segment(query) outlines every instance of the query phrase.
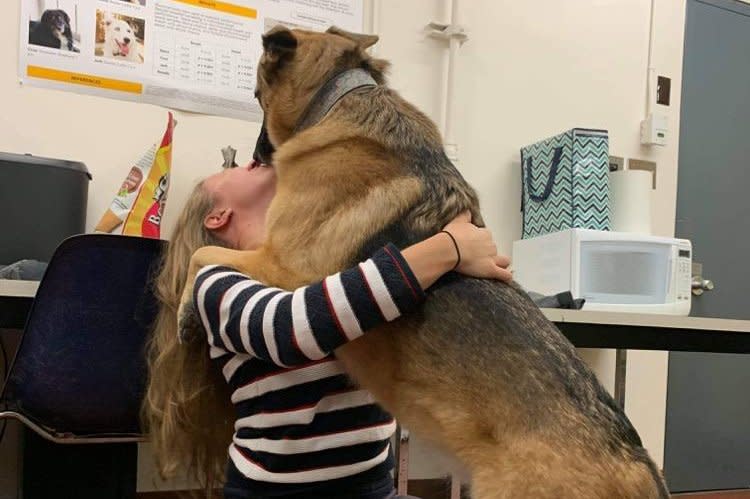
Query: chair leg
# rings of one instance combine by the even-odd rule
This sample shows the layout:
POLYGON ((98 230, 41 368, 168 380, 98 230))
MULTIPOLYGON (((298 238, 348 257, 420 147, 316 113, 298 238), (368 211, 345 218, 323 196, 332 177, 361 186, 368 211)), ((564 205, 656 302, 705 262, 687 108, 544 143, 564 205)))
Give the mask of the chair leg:
POLYGON ((396 463, 395 478, 397 494, 402 495, 407 495, 409 472, 408 474, 409 458, 409 430, 398 424, 396 432, 396 463))
POLYGON ((454 474, 450 476, 451 486, 450 499, 461 499, 461 479, 456 475, 454 474))

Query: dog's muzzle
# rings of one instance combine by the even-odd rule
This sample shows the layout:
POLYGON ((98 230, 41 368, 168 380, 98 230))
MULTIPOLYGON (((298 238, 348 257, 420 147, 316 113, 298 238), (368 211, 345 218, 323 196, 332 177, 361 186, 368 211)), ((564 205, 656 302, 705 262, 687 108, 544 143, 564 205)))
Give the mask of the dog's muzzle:
POLYGON ((272 157, 275 150, 269 139, 266 127, 264 119, 264 121, 257 139, 255 149, 253 153, 253 160, 259 163, 268 165, 272 164, 272 157))

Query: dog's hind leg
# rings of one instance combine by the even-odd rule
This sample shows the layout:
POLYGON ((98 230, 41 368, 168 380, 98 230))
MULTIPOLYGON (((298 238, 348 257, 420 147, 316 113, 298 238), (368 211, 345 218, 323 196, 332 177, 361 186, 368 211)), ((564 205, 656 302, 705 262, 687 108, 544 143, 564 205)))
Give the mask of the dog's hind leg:
POLYGON ((512 499, 523 498, 546 499, 614 499, 614 496, 590 494, 590 485, 574 474, 566 474, 566 467, 557 461, 561 458, 560 452, 554 459, 549 452, 536 453, 534 443, 530 442, 524 454, 515 453, 510 447, 498 447, 494 449, 488 446, 477 446, 471 453, 472 467, 472 499, 512 499))
POLYGON ((569 435, 558 438, 550 435, 536 436, 532 433, 517 436, 513 445, 493 447, 484 445, 476 445, 469 454, 464 453, 464 460, 468 461, 472 474, 472 499, 505 499, 526 498, 553 499, 666 499, 668 495, 663 490, 661 481, 650 472, 646 464, 629 458, 627 452, 606 450, 602 443, 596 443, 596 436, 591 434, 592 442, 581 442, 569 435))

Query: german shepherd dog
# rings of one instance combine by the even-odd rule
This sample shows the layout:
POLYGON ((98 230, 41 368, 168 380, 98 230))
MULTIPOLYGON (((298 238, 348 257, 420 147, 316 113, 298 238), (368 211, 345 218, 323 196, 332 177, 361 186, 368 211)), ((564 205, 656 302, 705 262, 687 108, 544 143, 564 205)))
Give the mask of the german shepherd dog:
MULTIPOLYGON (((566 339, 517 285, 448 274, 430 289, 422 310, 379 327, 334 352, 352 377, 409 429, 436 443, 459 459, 470 470, 474 498, 668 498, 666 487, 633 426, 566 339)), ((482 223, 476 194, 445 155, 438 130, 427 117, 385 84, 386 61, 372 58, 364 51, 378 40, 376 36, 353 34, 334 28, 322 33, 276 27, 263 37, 264 52, 259 62, 257 88, 270 144, 258 144, 260 153, 272 151, 278 178, 277 193, 268 213, 266 242, 256 251, 242 252, 214 247, 201 248, 193 256, 188 284, 202 265, 221 264, 233 267, 271 285, 291 290, 354 264, 388 241, 404 247, 434 234, 460 213, 470 209, 475 224, 482 223), (378 85, 352 91, 341 98, 317 124, 298 132, 297 125, 319 89, 338 74, 356 67, 366 70, 378 85)), ((180 310, 181 329, 200 327, 193 314, 191 284, 187 285, 180 310)))

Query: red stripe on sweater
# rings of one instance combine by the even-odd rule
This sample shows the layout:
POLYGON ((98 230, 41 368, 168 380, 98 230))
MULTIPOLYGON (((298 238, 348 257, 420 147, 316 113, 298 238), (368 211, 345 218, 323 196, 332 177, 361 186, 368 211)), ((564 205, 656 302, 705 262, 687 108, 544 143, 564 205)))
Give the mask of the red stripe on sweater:
POLYGON ((358 269, 362 277, 362 280, 365 284, 372 302, 380 317, 385 322, 385 318, 376 300, 367 277, 362 269, 361 263, 359 266, 358 264, 358 269))
POLYGON ((317 437, 328 436, 356 431, 365 430, 380 427, 388 426, 394 421, 392 417, 389 417, 388 419, 382 422, 356 427, 352 427, 337 431, 308 435, 296 438, 285 437, 281 439, 290 441, 297 440, 304 440, 317 437))
POLYGON ((345 342, 350 341, 344 330, 336 314, 326 283, 327 279, 323 279, 322 285, 329 311, 334 320, 338 330, 341 334, 345 342))
MULTIPOLYGON (((300 468, 292 471, 286 471, 286 472, 270 470, 257 461, 252 458, 248 455, 248 450, 234 443, 232 444, 243 457, 253 464, 267 472, 277 474, 294 473, 327 469, 335 467, 331 465, 323 466, 313 466, 304 468, 300 468)), ((346 464, 346 466, 358 464, 356 461, 352 463, 346 464)), ((390 445, 389 443, 386 445, 390 445)))
POLYGON ((297 352, 299 353, 302 358, 307 358, 304 354, 299 346, 296 336, 295 330, 293 325, 292 323, 290 334, 292 343, 297 352))
POLYGON ((313 366, 313 365, 326 363, 327 362, 336 362, 336 359, 330 356, 329 356, 322 359, 311 361, 307 363, 290 368, 286 368, 278 367, 278 369, 272 372, 255 378, 245 383, 237 388, 242 388, 248 386, 252 384, 271 377, 289 373, 298 370, 313 366))
MULTIPOLYGON (((216 314, 218 325, 219 330, 215 331, 211 331, 212 340, 212 344, 216 346, 218 342, 224 343, 221 337, 220 328, 221 330, 221 308, 227 289, 224 289, 221 294, 217 301, 216 314)), ((231 351, 234 347, 230 338, 230 345, 224 345, 224 350, 231 351)))
MULTIPOLYGON (((298 406, 283 409, 262 411, 247 415, 249 416, 279 414, 312 408, 318 405, 323 397, 322 398, 314 402, 298 406)), ((353 387, 344 389, 326 392, 324 397, 328 397, 348 393, 359 391, 362 389, 358 387, 353 387)), ((364 404, 366 405, 371 405, 372 403, 364 404)))
POLYGON ((403 279, 407 284, 415 300, 417 301, 419 300, 419 296, 413 287, 412 284, 408 278, 400 263, 391 252, 388 247, 384 247, 385 250, 391 258, 401 274, 403 279))

